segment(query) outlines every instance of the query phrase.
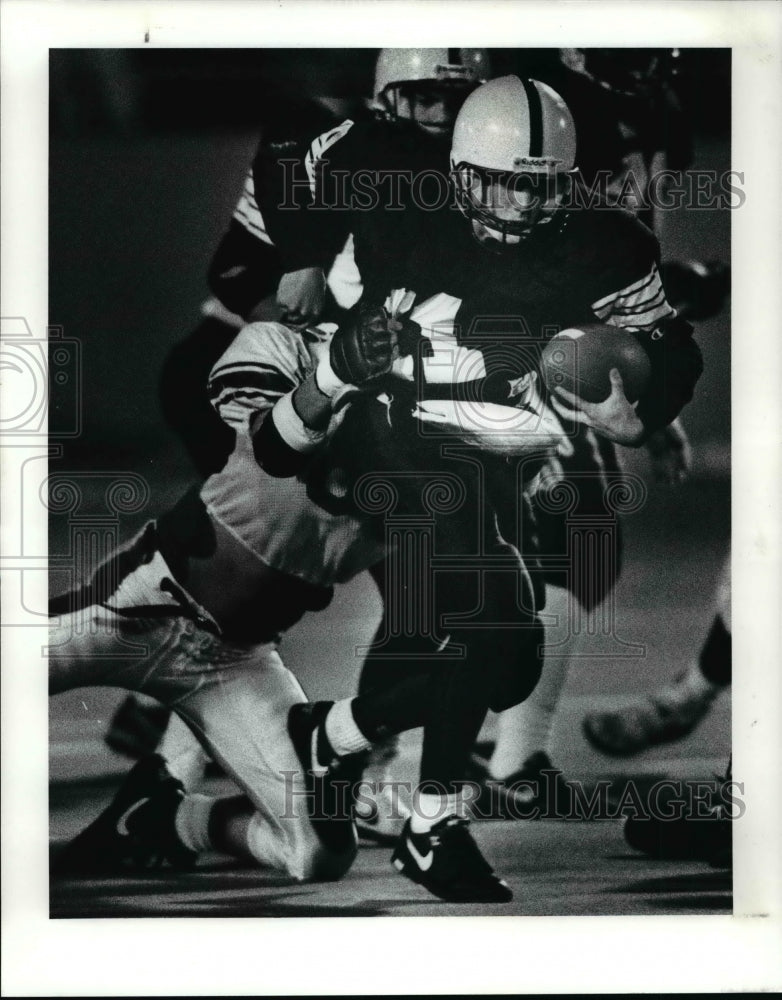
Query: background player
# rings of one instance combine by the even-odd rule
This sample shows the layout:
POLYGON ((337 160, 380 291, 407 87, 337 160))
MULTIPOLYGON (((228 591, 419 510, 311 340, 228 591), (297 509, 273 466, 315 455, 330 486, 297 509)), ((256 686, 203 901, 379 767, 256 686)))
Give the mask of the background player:
POLYGON ((730 558, 727 557, 718 582, 716 601, 717 608, 706 640, 696 659, 670 682, 659 690, 622 708, 611 711, 587 713, 583 721, 584 733, 591 744, 603 753, 619 757, 631 756, 658 744, 666 743, 688 736, 707 714, 717 696, 730 685, 732 672, 730 558))

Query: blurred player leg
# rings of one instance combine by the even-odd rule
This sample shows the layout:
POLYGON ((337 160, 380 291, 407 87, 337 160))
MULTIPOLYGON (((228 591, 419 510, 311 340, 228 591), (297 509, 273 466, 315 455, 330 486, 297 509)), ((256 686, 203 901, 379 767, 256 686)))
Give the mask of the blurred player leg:
POLYGON ((660 690, 640 698, 626 707, 613 711, 588 713, 583 720, 583 730, 590 743, 597 749, 614 756, 629 756, 655 745, 683 738, 695 729, 708 712, 717 696, 731 683, 732 657, 730 601, 730 557, 723 566, 717 589, 716 612, 705 642, 698 655, 686 669, 660 690))
POLYGON ((180 781, 187 792, 194 791, 203 779, 209 757, 191 730, 178 715, 172 714, 162 738, 157 747, 157 753, 163 760, 170 774, 180 781))
MULTIPOLYGON (((497 734, 494 752, 486 767, 491 778, 505 781, 509 785, 517 782, 540 780, 540 771, 551 768, 551 737, 558 704, 572 660, 577 658, 582 647, 582 634, 568 629, 565 645, 558 645, 556 656, 550 653, 546 655, 540 681, 527 700, 501 713, 497 719, 497 734)), ((546 585, 546 616, 555 615, 561 623, 567 623, 571 617, 571 603, 575 600, 569 592, 560 587, 546 585)), ((554 632, 553 625, 546 633, 554 632)))
POLYGON ((104 738, 106 745, 115 752, 134 759, 154 751, 170 717, 170 711, 154 699, 132 691, 125 697, 114 712, 104 738))

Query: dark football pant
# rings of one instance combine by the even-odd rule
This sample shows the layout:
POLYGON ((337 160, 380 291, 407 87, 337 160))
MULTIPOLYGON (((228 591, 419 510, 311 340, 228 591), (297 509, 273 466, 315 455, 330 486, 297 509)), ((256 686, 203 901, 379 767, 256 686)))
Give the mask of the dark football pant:
POLYGON ((353 441, 354 454, 374 456, 373 468, 351 478, 366 485, 366 497, 384 497, 388 501, 378 518, 392 554, 373 574, 383 597, 384 617, 364 665, 353 712, 357 725, 372 743, 411 728, 424 727, 420 780, 454 792, 464 778, 468 757, 489 708, 499 711, 526 699, 539 679, 542 632, 536 613, 541 601, 516 547, 501 539, 491 501, 490 474, 486 460, 474 450, 458 446, 443 456, 438 442, 430 451, 422 441, 414 455, 405 454, 417 431, 403 425, 389 436, 386 410, 381 411, 377 439, 383 442, 382 448, 362 443, 362 435, 379 413, 367 403, 353 441))
POLYGON ((717 614, 713 621, 706 640, 699 656, 699 663, 702 675, 712 683, 723 686, 729 685, 732 680, 732 638, 721 615, 717 614))
POLYGON ((561 472, 562 483, 542 487, 532 499, 532 520, 530 533, 516 543, 527 558, 534 553, 540 562, 546 583, 569 591, 587 612, 598 607, 613 590, 622 567, 623 545, 622 523, 610 502, 611 490, 621 484, 623 476, 613 443, 586 429, 569 438, 572 454, 555 458, 561 472), (579 559, 580 541, 596 531, 604 544, 592 547, 588 564, 579 559))
MULTIPOLYGON (((370 736, 371 727, 398 732, 399 710, 394 708, 395 699, 415 701, 425 729, 421 779, 442 781, 445 774, 461 774, 488 709, 502 710, 529 698, 541 674, 542 628, 520 607, 513 605, 515 585, 506 573, 488 574, 490 604, 501 609, 499 620, 519 622, 519 629, 456 630, 450 638, 466 645, 466 660, 427 665, 416 658, 415 638, 400 632, 389 641, 389 567, 382 563, 371 571, 384 603, 384 614, 371 651, 362 668, 354 711, 359 725, 370 736), (523 627, 532 620, 536 628, 523 627)), ((532 516, 521 521, 523 537, 516 539, 536 586, 534 601, 539 610, 543 604, 542 582, 570 590, 587 611, 602 602, 614 586, 621 566, 621 525, 606 504, 606 488, 621 478, 613 444, 583 431, 572 439, 573 453, 560 460, 571 503, 564 510, 545 496, 532 505, 532 516), (571 572, 569 552, 575 533, 598 524, 606 527, 610 545, 595 551, 593 561, 579 572, 571 572)), ((457 577, 437 603, 441 611, 464 607, 469 600, 470 583, 457 577)), ((495 535, 494 545, 515 551, 495 535)), ((502 528, 515 534, 516 525, 510 522, 502 528)), ((495 490, 495 503, 509 507, 495 490)), ((464 525, 451 524, 452 532, 465 531, 464 525)))
MULTIPOLYGON (((540 677, 543 630, 533 609, 532 585, 514 547, 498 541, 493 553, 518 562, 516 573, 487 571, 481 574, 482 592, 479 596, 476 573, 447 573, 437 583, 435 620, 450 612, 473 609, 481 596, 480 614, 467 625, 448 628, 448 644, 439 651, 430 636, 382 633, 382 625, 364 666, 357 696, 352 705, 355 722, 372 743, 408 729, 424 727, 420 777, 422 785, 431 783, 449 793, 456 791, 465 774, 470 753, 489 709, 500 711, 528 698, 540 677), (453 650, 461 645, 461 655, 453 650)), ((381 588, 386 589, 386 573, 375 571, 375 578, 381 577, 381 588)))

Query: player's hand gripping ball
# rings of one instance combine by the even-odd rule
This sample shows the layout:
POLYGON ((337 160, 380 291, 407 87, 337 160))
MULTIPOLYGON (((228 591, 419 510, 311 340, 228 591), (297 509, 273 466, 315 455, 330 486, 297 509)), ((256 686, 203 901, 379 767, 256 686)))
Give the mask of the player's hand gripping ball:
POLYGON ((615 326, 603 324, 589 324, 577 329, 567 329, 554 336, 542 351, 542 375, 547 388, 552 392, 557 388, 562 388, 589 402, 598 403, 607 399, 611 392, 610 370, 617 368, 621 374, 627 399, 632 403, 637 402, 649 383, 651 371, 649 359, 643 348, 632 334, 615 326))

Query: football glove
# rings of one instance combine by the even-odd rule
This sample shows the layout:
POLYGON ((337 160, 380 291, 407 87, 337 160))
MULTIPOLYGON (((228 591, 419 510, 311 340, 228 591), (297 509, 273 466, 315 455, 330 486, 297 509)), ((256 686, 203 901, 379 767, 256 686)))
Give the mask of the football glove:
POLYGON ((344 383, 359 386, 391 371, 392 364, 399 351, 398 337, 403 328, 403 321, 390 318, 384 308, 361 306, 353 320, 336 332, 330 346, 330 365, 334 375, 344 383))

